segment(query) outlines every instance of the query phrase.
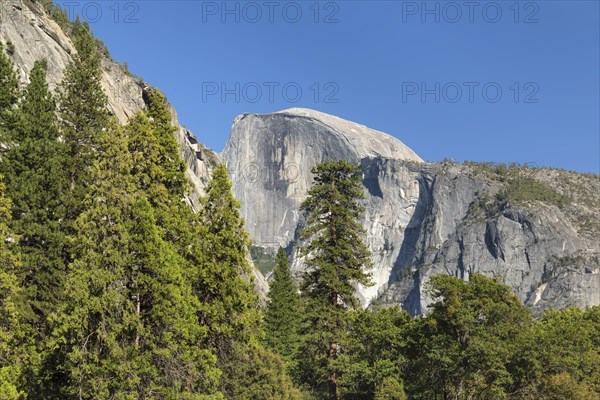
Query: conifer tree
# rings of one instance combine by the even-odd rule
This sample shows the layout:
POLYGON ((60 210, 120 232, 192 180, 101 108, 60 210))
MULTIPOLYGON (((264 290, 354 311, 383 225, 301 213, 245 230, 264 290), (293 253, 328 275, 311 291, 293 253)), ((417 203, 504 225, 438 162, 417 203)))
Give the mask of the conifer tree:
POLYGON ((62 131, 66 152, 64 167, 67 178, 68 191, 63 200, 66 206, 66 221, 73 221, 81 211, 81 207, 86 189, 90 184, 90 167, 93 163, 98 136, 107 126, 109 119, 106 96, 101 85, 102 70, 94 39, 87 23, 83 23, 78 19, 74 22, 72 33, 74 44, 77 50, 65 71, 65 76, 60 87, 59 107, 61 119, 63 123, 62 131))
POLYGON ((41 334, 46 332, 45 319, 49 312, 55 308, 63 291, 62 284, 66 272, 61 257, 65 239, 60 227, 59 222, 64 213, 60 198, 65 188, 62 168, 63 146, 59 139, 58 123, 55 102, 48 88, 45 71, 41 62, 36 62, 31 72, 28 86, 24 90, 23 97, 15 114, 15 120, 10 141, 3 160, 3 169, 7 177, 8 194, 12 198, 14 220, 11 225, 20 238, 19 243, 24 264, 18 278, 24 287, 30 319, 35 322, 41 334))
POLYGON ((184 201, 184 197, 188 193, 190 185, 185 175, 186 167, 179 155, 177 142, 174 135, 175 131, 165 97, 157 89, 152 89, 147 95, 149 110, 145 113, 138 113, 128 122, 127 133, 129 137, 129 149, 135 159, 132 172, 136 179, 139 189, 143 191, 155 210, 158 225, 162 227, 165 240, 176 244, 182 252, 187 252, 191 242, 197 241, 198 235, 193 226, 189 221, 195 218, 191 209, 184 201))
POLYGON ((11 216, 11 205, 9 200, 4 197, 4 185, 0 175, 0 398, 8 400, 15 400, 23 398, 23 371, 27 368, 30 361, 27 356, 31 344, 28 340, 31 333, 18 312, 17 299, 19 290, 17 278, 15 272, 20 269, 18 253, 13 243, 17 237, 10 231, 8 226, 11 216))
POLYGON ((51 316, 53 330, 50 345, 57 360, 54 365, 49 366, 49 376, 43 385, 48 393, 45 398, 72 398, 80 394, 84 398, 100 397, 104 388, 98 386, 94 378, 101 379, 107 376, 111 363, 103 363, 112 356, 112 362, 123 362, 123 367, 131 371, 132 367, 127 358, 127 342, 123 343, 119 333, 135 330, 137 321, 132 317, 134 308, 124 278, 128 260, 129 233, 127 226, 127 215, 134 201, 132 195, 134 185, 128 174, 131 166, 131 159, 128 155, 125 139, 117 126, 113 126, 110 132, 104 132, 104 145, 100 152, 100 158, 95 162, 90 171, 95 183, 89 190, 81 207, 86 209, 73 224, 72 262, 69 268, 69 275, 65 284, 65 298, 57 313, 51 316), (106 345, 106 352, 101 351, 106 345))
POLYGON ((301 253, 305 258, 308 271, 303 278, 301 286, 306 305, 307 335, 301 353, 299 365, 303 380, 310 383, 314 390, 323 394, 327 392, 330 399, 337 399, 337 382, 340 368, 337 364, 338 345, 348 321, 346 310, 356 308, 360 305, 355 293, 357 284, 370 285, 370 275, 364 271, 371 266, 370 254, 363 240, 364 230, 357 221, 363 211, 360 201, 364 196, 361 180, 361 169, 344 160, 323 162, 312 168, 315 184, 308 192, 308 197, 300 206, 308 214, 306 226, 301 233, 302 240, 301 253))
POLYGON ((214 356, 200 346, 205 332, 197 323, 198 302, 192 294, 191 285, 185 281, 181 270, 182 260, 173 247, 162 239, 151 206, 137 191, 131 174, 132 164, 125 136, 115 124, 100 136, 98 157, 93 170, 93 183, 84 202, 85 209, 75 224, 77 239, 69 278, 66 284, 67 300, 54 318, 53 346, 63 354, 63 372, 66 379, 60 390, 63 398, 167 398, 198 399, 221 398, 215 387, 220 373, 214 366, 214 356))
POLYGON ((189 192, 190 184, 185 175, 186 166, 179 154, 179 147, 175 135, 176 127, 173 125, 171 112, 168 107, 167 101, 163 94, 156 89, 152 89, 147 95, 149 106, 148 113, 154 133, 160 147, 160 164, 163 170, 161 181, 172 195, 183 197, 189 192))
POLYGON ((468 283, 456 277, 438 275, 431 278, 428 283, 430 294, 435 301, 431 306, 431 313, 426 320, 417 322, 409 358, 412 362, 407 369, 407 384, 413 387, 413 393, 418 393, 424 398, 466 398, 499 399, 508 397, 507 388, 513 383, 509 370, 513 363, 511 359, 515 353, 515 345, 520 342, 522 332, 527 332, 530 321, 529 314, 509 287, 491 279, 478 274, 471 274, 468 283))
POLYGON ((147 200, 143 199, 134 204, 131 229, 132 239, 131 249, 133 256, 132 275, 130 279, 135 305, 135 315, 140 320, 142 329, 137 333, 133 342, 141 360, 136 367, 141 379, 137 398, 152 398, 208 400, 223 398, 216 388, 221 372, 216 367, 216 358, 212 352, 200 345, 205 340, 206 330, 198 324, 197 316, 200 305, 198 299, 193 295, 191 283, 185 279, 183 271, 184 260, 176 251, 175 246, 161 238, 152 207, 147 200))
POLYGON ((203 264, 197 267, 193 281, 194 292, 201 302, 200 323, 209 330, 208 346, 217 352, 220 363, 225 363, 232 352, 234 342, 247 342, 257 335, 257 329, 260 316, 257 309, 258 299, 251 282, 251 270, 248 259, 247 249, 250 242, 244 228, 244 222, 239 213, 239 203, 233 196, 225 165, 221 164, 215 170, 206 190, 206 195, 202 200, 202 208, 199 213, 201 225, 203 264))
POLYGON ((276 259, 276 265, 273 274, 273 279, 270 285, 267 304, 264 321, 265 339, 266 344, 288 362, 292 362, 296 355, 300 341, 301 315, 301 307, 298 289, 293 279, 290 269, 287 255, 283 248, 279 247, 276 259))
POLYGON ((18 79, 12 62, 5 53, 2 43, 0 41, 0 141, 3 145, 0 148, 0 160, 5 148, 12 140, 12 130, 14 126, 14 108, 17 102, 19 93, 18 79))

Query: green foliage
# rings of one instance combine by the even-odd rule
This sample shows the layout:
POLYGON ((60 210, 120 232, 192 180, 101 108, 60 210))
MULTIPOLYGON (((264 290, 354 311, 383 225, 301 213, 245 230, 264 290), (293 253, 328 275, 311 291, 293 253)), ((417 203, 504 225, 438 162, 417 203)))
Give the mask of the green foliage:
POLYGON ((200 315, 200 320, 209 330, 208 346, 216 351, 223 363, 231 355, 233 341, 246 342, 256 336, 260 316, 258 310, 258 300, 251 281, 251 271, 248 259, 247 249, 250 243, 248 236, 244 229, 244 222, 239 213, 239 203, 232 195, 231 186, 225 166, 221 164, 215 170, 206 190, 206 195, 202 200, 202 208, 198 215, 201 225, 203 263, 195 272, 194 291, 203 305, 200 315))
POLYGON ((62 169, 63 146, 59 140, 58 122, 55 103, 47 85, 45 71, 41 62, 36 62, 30 74, 30 81, 24 92, 19 107, 15 112, 15 122, 2 164, 2 168, 7 177, 8 193, 13 201, 13 230, 20 236, 19 245, 22 253, 23 267, 19 274, 20 281, 24 286, 29 318, 36 322, 41 334, 46 331, 45 319, 49 312, 55 308, 63 291, 62 284, 65 274, 65 268, 62 259, 63 247, 66 239, 60 228, 59 222, 64 213, 60 199, 65 189, 65 184, 62 169))
POLYGON ((64 33, 69 34, 70 28, 70 24, 69 17, 67 13, 66 8, 64 9, 59 5, 53 5, 49 11, 48 11, 51 17, 60 27, 64 33))
POLYGON ((363 188, 361 184, 361 170, 356 166, 346 161, 329 161, 316 165, 312 171, 315 176, 315 183, 301 207, 308 214, 306 226, 301 234, 302 241, 301 253, 305 258, 307 269, 301 287, 306 308, 305 313, 306 320, 304 344, 301 348, 298 363, 298 374, 303 382, 307 382, 315 394, 322 397, 337 398, 337 381, 339 376, 338 355, 338 345, 343 339, 348 322, 347 310, 359 307, 359 302, 355 295, 356 284, 370 285, 370 275, 363 271, 371 266, 370 254, 362 239, 364 232, 358 221, 364 207, 359 203, 364 197, 363 188))
POLYGON ((4 185, 0 174, 0 398, 8 400, 15 400, 23 398, 24 393, 22 389, 24 371, 28 366, 28 354, 31 350, 29 340, 30 331, 19 314, 16 300, 19 295, 18 281, 15 272, 21 268, 17 247, 11 244, 16 238, 14 234, 10 231, 8 226, 11 218, 11 204, 4 196, 4 185))
MULTIPOLYGON (((543 368, 541 381, 535 383, 539 391, 544 391, 546 385, 552 385, 568 392, 589 392, 593 390, 600 394, 600 348, 598 340, 600 324, 598 322, 599 307, 597 306, 585 312, 579 309, 571 308, 562 311, 550 310, 545 313, 539 322, 532 354, 539 362, 539 366, 543 368)), ((571 395, 564 398, 576 398, 571 395)))
POLYGON ((528 170, 532 170, 535 168, 526 163, 522 164, 513 162, 508 164, 504 163, 466 161, 463 163, 468 166, 477 173, 481 173, 494 180, 502 182, 516 178, 521 175, 526 174, 528 170))
POLYGON ((86 22, 82 24, 78 18, 73 25, 73 39, 77 52, 73 57, 72 62, 66 67, 64 79, 60 87, 59 106, 62 125, 62 131, 66 152, 64 167, 69 187, 68 192, 63 200, 66 207, 66 218, 73 221, 82 210, 78 207, 82 204, 87 186, 91 184, 90 167, 94 162, 98 137, 103 130, 107 127, 109 116, 107 105, 107 98, 102 88, 101 81, 102 73, 94 39, 86 22))
POLYGON ((525 177, 523 176, 516 179, 510 179, 506 188, 497 195, 497 201, 501 204, 520 204, 535 201, 539 201, 561 207, 568 205, 571 201, 568 196, 562 195, 531 177, 525 177))
POLYGON ((301 304, 298 289, 293 279, 290 269, 287 255, 281 246, 278 251, 276 264, 273 275, 273 279, 270 285, 267 304, 264 321, 265 337, 265 343, 288 362, 292 362, 297 354, 300 342, 301 314, 301 304))
POLYGON ((4 137, 6 128, 7 130, 10 126, 9 121, 10 114, 18 98, 18 79, 13 64, 4 52, 2 43, 0 43, 0 135, 1 133, 0 139, 4 137))
POLYGON ((236 345, 233 356, 226 367, 229 375, 225 391, 228 400, 298 400, 302 399, 301 393, 293 384, 290 378, 285 373, 285 363, 280 357, 259 345, 253 344, 249 345, 236 345))
POLYGON ((514 352, 513 344, 518 342, 521 334, 526 330, 530 317, 517 298, 508 287, 481 275, 472 274, 469 283, 450 276, 433 276, 430 281, 430 293, 435 302, 432 306, 431 314, 417 324, 409 356, 412 361, 406 381, 409 385, 409 391, 417 399, 428 399, 438 397, 456 399, 478 398, 491 400, 505 398, 512 381, 511 373, 508 369, 514 352))
POLYGON ((54 0, 31 0, 37 3, 40 3, 43 8, 58 25, 62 29, 65 34, 69 34, 70 25, 69 21, 69 17, 67 14, 67 8, 63 9, 58 4, 54 4, 54 0))
POLYGON ((465 219, 468 221, 474 221, 479 222, 484 221, 488 218, 496 216, 499 210, 497 202, 488 196, 484 194, 476 193, 476 198, 470 205, 465 219))
POLYGON ((201 261, 190 259, 189 248, 199 247, 199 235, 196 218, 184 200, 184 196, 189 192, 189 183, 185 176, 185 165, 179 156, 177 144, 174 133, 176 129, 172 124, 171 115, 164 97, 158 90, 153 90, 148 94, 149 108, 147 113, 140 113, 131 118, 126 128, 129 139, 129 150, 133 158, 133 164, 131 172, 135 179, 137 188, 144 193, 155 210, 158 225, 162 227, 162 235, 165 240, 174 244, 191 264, 197 264, 201 261))
POLYGON ((77 242, 69 276, 66 284, 67 300, 54 318, 53 345, 64 358, 61 369, 67 380, 59 389, 63 397, 80 396, 87 398, 133 398, 198 399, 219 398, 215 387, 220 373, 213 367, 216 360, 210 352, 198 346, 206 332, 197 322, 198 300, 193 296, 190 282, 184 279, 183 260, 174 247, 162 239, 151 204, 136 192, 131 173, 132 163, 125 136, 115 124, 98 138, 99 153, 93 169, 93 182, 85 201, 85 210, 76 221, 77 242))
POLYGON ((106 59, 113 61, 112 60, 112 59, 109 49, 106 45, 101 39, 97 38, 95 38, 95 43, 98 54, 106 59))
POLYGON ((464 164, 469 166, 473 171, 484 175, 488 178, 497 181, 505 183, 505 188, 497 194, 495 201, 491 208, 501 209, 507 204, 521 204, 535 201, 539 201, 558 206, 563 207, 571 203, 571 197, 561 194, 534 178, 533 173, 537 170, 527 164, 509 163, 511 164, 484 162, 467 162, 464 164))
POLYGON ((386 377, 381 384, 377 389, 375 393, 374 400, 406 400, 407 398, 405 393, 403 384, 399 382, 396 378, 390 377, 386 377))
POLYGON ((575 378, 567 373, 563 372, 555 375, 551 375, 543 378, 540 386, 539 397, 550 400, 598 400, 599 392, 593 389, 586 381, 582 381, 575 378))
POLYGON ((408 314, 398 308, 385 308, 372 311, 362 310, 353 313, 349 331, 341 347, 347 349, 340 354, 341 373, 339 393, 343 399, 406 399, 402 377, 402 373, 407 363, 405 356, 407 345, 407 339, 412 327, 412 320, 408 314))
MULTIPOLYGON (((258 324, 257 298, 250 280, 251 273, 247 258, 248 237, 243 228, 243 222, 239 215, 239 204, 231 195, 231 185, 224 170, 217 170, 207 189, 207 196, 202 200, 203 207, 198 215, 194 215, 183 199, 189 190, 189 183, 185 176, 185 165, 180 158, 169 109, 164 96, 155 89, 147 94, 149 109, 147 114, 138 114, 131 119, 125 129, 129 138, 128 148, 133 160, 131 172, 138 190, 145 194, 155 211, 157 224, 161 229, 161 237, 175 247, 183 258, 183 276, 191 283, 194 295, 200 302, 197 317, 206 334, 199 343, 219 356, 219 366, 223 366, 231 356, 235 342, 245 343, 255 336, 258 324)), ((223 385, 227 383, 228 376, 224 375, 223 385)))

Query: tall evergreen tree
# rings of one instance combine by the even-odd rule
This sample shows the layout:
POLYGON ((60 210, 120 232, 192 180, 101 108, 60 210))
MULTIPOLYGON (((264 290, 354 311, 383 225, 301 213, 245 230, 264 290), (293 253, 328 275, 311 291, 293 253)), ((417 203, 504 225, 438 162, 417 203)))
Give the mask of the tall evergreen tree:
POLYGON ((177 142, 174 134, 176 129, 173 125, 170 112, 165 98, 158 90, 154 89, 147 94, 149 108, 147 112, 135 115, 129 122, 127 128, 129 139, 129 148, 134 158, 133 173, 138 184, 139 189, 143 191, 155 210, 158 225, 162 227, 165 239, 177 245, 182 252, 188 252, 191 242, 198 241, 198 235, 193 224, 188 223, 194 218, 192 210, 184 201, 185 196, 189 191, 190 185, 185 175, 186 167, 179 155, 177 142))
MULTIPOLYGON (((12 62, 5 53, 2 43, 0 41, 0 141, 3 145, 0 146, 0 161, 3 156, 4 150, 12 141, 12 130, 14 126, 14 108, 17 102, 19 94, 18 78, 12 62)), ((0 171, 5 170, 3 167, 0 171)))
POLYGON ((264 321, 265 339, 266 344, 288 362, 292 362, 296 355, 300 341, 301 315, 301 307, 298 289, 293 279, 290 269, 287 255, 283 248, 279 247, 276 259, 276 264, 273 275, 273 279, 270 285, 267 304, 264 321))
MULTIPOLYGON (((85 398, 96 395, 100 397, 104 388, 97 386, 94 377, 105 378, 112 363, 103 364, 112 355, 113 361, 117 361, 118 349, 122 339, 118 333, 135 330, 137 320, 131 317, 134 307, 125 286, 124 274, 127 268, 129 239, 127 215, 133 204, 134 185, 129 174, 131 159, 127 153, 126 140, 116 125, 103 133, 104 143, 100 149, 100 156, 91 167, 90 176, 94 178, 94 185, 90 187, 82 205, 83 212, 73 224, 72 261, 65 287, 65 300, 51 319, 53 329, 50 344, 56 362, 48 367, 48 375, 42 385, 46 393, 37 398, 72 398, 78 394, 85 398)), ((130 370, 129 360, 123 360, 123 365, 130 370)), ((123 359, 128 356, 121 348, 123 359)))
POLYGON ((185 279, 183 270, 184 260, 176 251, 176 247, 162 239, 154 217, 154 212, 148 201, 143 198, 134 205, 131 229, 132 237, 131 250, 134 258, 132 268, 131 287, 134 300, 136 317, 140 320, 142 329, 136 334, 133 343, 141 360, 136 367, 141 378, 137 398, 151 398, 208 400, 223 398, 217 387, 221 372, 216 367, 216 359, 213 352, 201 345, 206 338, 206 330, 198 324, 197 316, 200 305, 198 299, 193 295, 191 283, 185 279))
POLYGON ((197 323, 198 302, 192 294, 191 285, 185 281, 181 270, 182 260, 173 247, 162 239, 151 206, 136 190, 131 172, 132 162, 125 137, 115 125, 99 137, 99 155, 92 172, 93 182, 85 201, 85 210, 76 221, 77 239, 70 275, 66 285, 67 301, 54 318, 53 344, 64 356, 63 370, 66 380, 60 389, 61 398, 166 398, 199 399, 220 398, 215 386, 219 376, 213 354, 199 346, 206 332, 197 323))
POLYGON ((364 196, 361 180, 361 169, 344 160, 323 162, 315 166, 312 171, 315 176, 315 185, 309 190, 307 199, 301 204, 301 209, 308 214, 307 223, 301 234, 302 244, 301 253, 305 258, 307 269, 301 287, 307 306, 306 311, 308 332, 300 356, 300 369, 304 381, 310 383, 314 390, 321 392, 329 392, 329 398, 337 399, 338 395, 337 390, 339 371, 337 363, 338 345, 348 321, 346 310, 356 308, 360 305, 355 293, 357 284, 370 285, 370 275, 364 271, 371 266, 370 254, 363 240, 364 230, 357 221, 364 209, 360 202, 364 196))
POLYGON ((220 365, 226 365, 233 352, 235 342, 243 343, 252 340, 256 335, 260 316, 258 312, 258 299, 251 282, 251 270, 248 259, 249 238, 244 229, 244 222, 239 213, 239 203, 232 195, 231 186, 225 166, 221 164, 215 170, 212 178, 207 187, 206 195, 202 200, 202 208, 199 213, 201 225, 203 264, 196 268, 193 278, 194 292, 201 302, 200 323, 209 330, 207 345, 218 354, 220 365))
POLYGON ((160 147, 160 164, 163 170, 161 181, 171 194, 182 197, 188 193, 190 189, 190 184, 185 175, 186 166, 179 154, 179 147, 175 136, 176 128, 173 124, 172 119, 172 115, 169 109, 165 96, 156 89, 152 89, 147 95, 149 106, 148 113, 154 133, 160 147))
POLYGON ((11 205, 9 200, 4 197, 4 185, 0 175, 0 398, 8 400, 15 400, 23 398, 23 371, 27 368, 29 363, 28 352, 31 351, 29 338, 31 333, 18 311, 16 298, 19 294, 19 288, 16 273, 20 268, 17 250, 13 243, 16 239, 14 233, 9 230, 9 224, 11 217, 11 205))
POLYGON ((45 318, 51 310, 55 309, 62 293, 62 282, 66 273, 61 256, 65 238, 60 228, 60 219, 65 215, 60 199, 65 188, 62 168, 63 146, 59 139, 58 123, 55 102, 48 88, 45 71, 41 62, 36 62, 31 72, 28 86, 24 89, 23 97, 15 114, 15 120, 10 141, 3 160, 3 169, 7 177, 8 193, 12 199, 14 220, 12 226, 20 238, 19 242, 24 266, 18 276, 24 287, 27 304, 30 309, 29 318, 35 322, 42 336, 46 331, 45 318))
POLYGON ((90 174, 96 152, 95 150, 99 134, 108 126, 109 116, 106 97, 101 84, 102 70, 94 39, 87 23, 82 23, 78 18, 73 24, 72 35, 76 51, 71 62, 65 70, 65 76, 60 87, 59 106, 61 119, 63 124, 63 135, 66 152, 64 167, 67 178, 68 191, 63 200, 66 206, 66 218, 67 222, 75 220, 81 211, 81 207, 87 186, 91 184, 90 174))

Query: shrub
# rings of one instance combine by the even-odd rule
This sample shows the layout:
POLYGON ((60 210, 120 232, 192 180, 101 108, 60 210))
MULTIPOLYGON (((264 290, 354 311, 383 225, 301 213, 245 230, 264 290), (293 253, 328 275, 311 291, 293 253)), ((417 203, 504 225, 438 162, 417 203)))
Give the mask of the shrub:
POLYGON ((15 51, 15 46, 13 42, 9 39, 6 43, 6 50, 9 55, 13 55, 15 51))
POLYGON ((540 201, 549 204, 555 205, 559 207, 563 207, 570 204, 571 200, 568 196, 562 195, 553 189, 530 177, 518 177, 520 178, 508 180, 508 184, 504 190, 498 193, 497 200, 500 204, 504 204, 508 203, 515 204, 524 203, 532 201, 540 201))

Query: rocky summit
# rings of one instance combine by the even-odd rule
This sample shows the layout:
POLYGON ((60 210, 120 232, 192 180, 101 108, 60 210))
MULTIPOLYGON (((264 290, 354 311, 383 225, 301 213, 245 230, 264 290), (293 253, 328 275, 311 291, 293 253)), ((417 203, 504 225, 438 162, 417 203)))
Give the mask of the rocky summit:
MULTIPOLYGON (((256 266, 263 272, 256 271, 258 291, 264 296, 275 250, 283 245, 293 257, 293 271, 299 277, 305 267, 294 250, 305 218, 298 208, 312 182, 311 167, 319 162, 330 159, 346 159, 362 167, 366 211, 361 221, 366 233, 365 240, 373 256, 372 286, 356 288, 365 307, 374 303, 403 306, 413 315, 425 313, 431 301, 426 284, 432 275, 445 274, 468 279, 473 272, 496 277, 511 287, 523 302, 538 312, 550 307, 563 308, 572 305, 582 307, 600 304, 600 176, 554 169, 481 163, 425 162, 397 138, 359 124, 313 110, 294 108, 266 115, 244 114, 235 119, 225 148, 220 155, 207 148, 179 123, 174 108, 172 112, 181 155, 188 165, 187 175, 195 187, 188 200, 195 208, 216 163, 223 160, 227 165, 248 231, 254 242, 253 253, 256 266)), ((6 45, 10 43, 10 57, 17 67, 24 83, 36 60, 46 60, 49 84, 55 89, 74 50, 71 40, 51 18, 34 3, 17 0, 2 0, 0 4, 0 40, 6 45)), ((146 107, 145 96, 149 87, 143 80, 130 74, 125 67, 111 60, 107 52, 102 60, 103 83, 112 112, 123 123, 136 112, 146 107)))
POLYGON ((548 307, 589 306, 600 304, 599 228, 600 214, 600 180, 598 176, 530 166, 507 166, 482 163, 426 163, 398 139, 358 124, 316 111, 303 109, 290 109, 266 115, 243 114, 235 119, 227 145, 222 154, 234 183, 234 193, 241 201, 247 229, 258 247, 270 254, 281 245, 294 256, 293 270, 300 276, 304 268, 302 260, 293 250, 304 222, 299 206, 311 184, 311 166, 328 159, 345 159, 360 164, 364 175, 366 213, 362 221, 374 266, 372 270, 373 286, 357 288, 365 307, 373 302, 402 305, 413 315, 425 313, 430 302, 426 284, 430 277, 437 274, 447 274, 467 279, 472 272, 497 277, 513 288, 523 302, 540 311, 548 307))

